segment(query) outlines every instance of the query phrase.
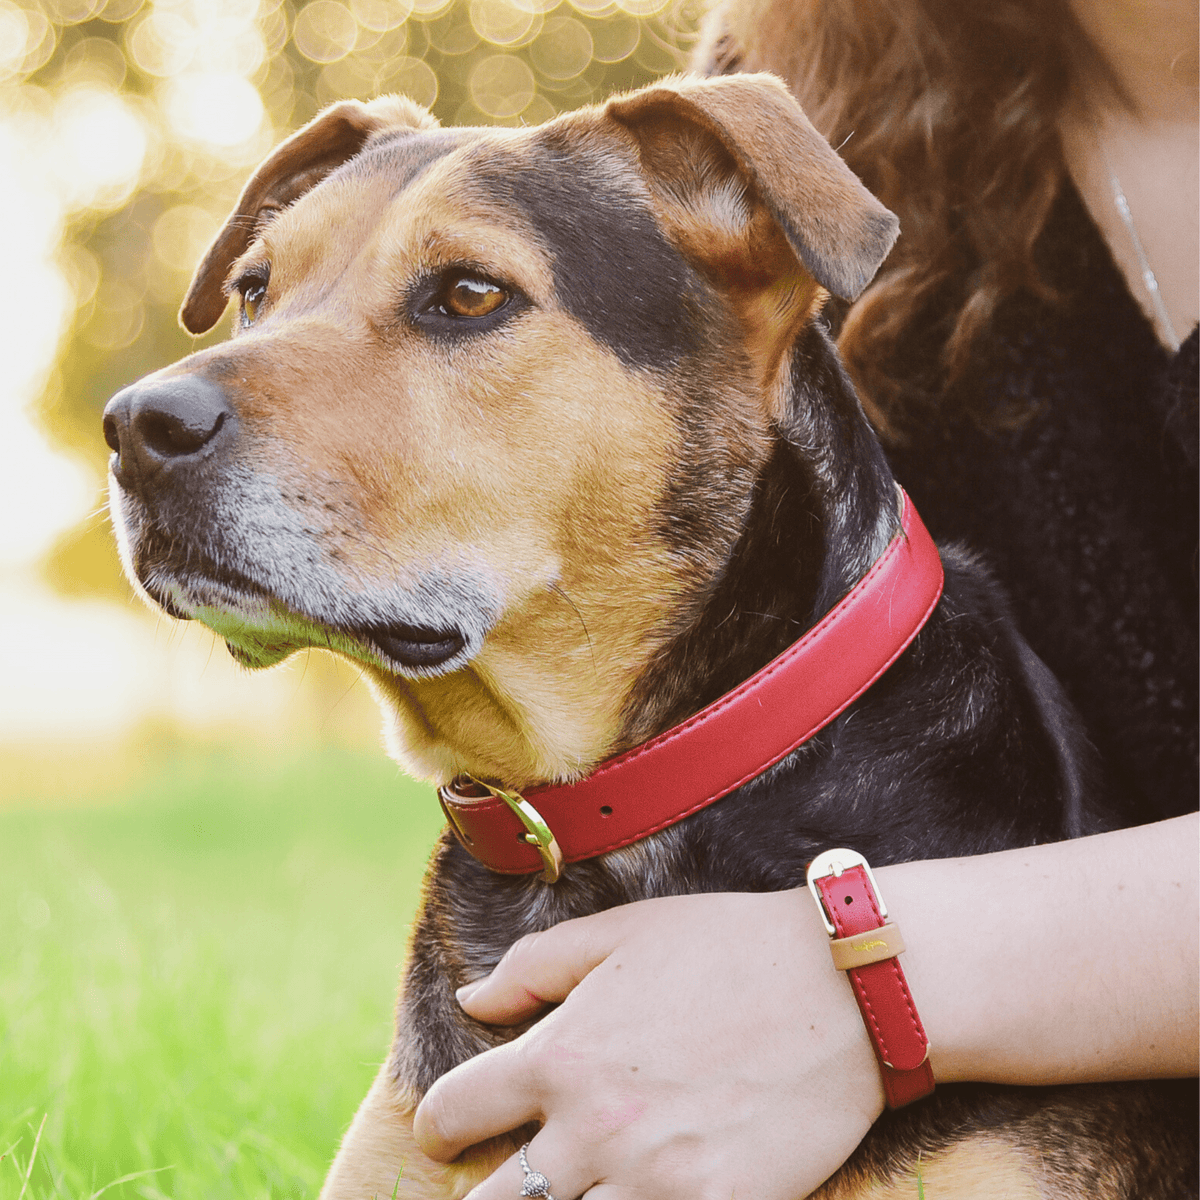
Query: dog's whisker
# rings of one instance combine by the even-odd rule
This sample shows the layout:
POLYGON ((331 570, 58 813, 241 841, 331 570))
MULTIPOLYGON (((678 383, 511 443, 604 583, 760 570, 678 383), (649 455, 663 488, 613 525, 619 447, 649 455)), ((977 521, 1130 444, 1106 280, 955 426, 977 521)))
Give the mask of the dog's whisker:
POLYGON ((214 633, 209 640, 209 651, 205 663, 204 671, 206 672, 212 663, 214 653, 216 652, 219 639, 214 633))
POLYGON ((354 690, 361 685, 366 677, 366 668, 361 668, 353 679, 348 685, 337 700, 330 707, 329 713, 331 713, 344 703, 354 690))
POLYGON ((297 694, 304 682, 311 660, 312 647, 306 647, 303 657, 303 665, 300 672, 296 687, 297 694))
POLYGON ((578 607, 565 590, 558 583, 550 583, 550 590, 563 598, 576 614, 584 633, 592 660, 594 673, 599 674, 598 665, 595 656, 594 648, 589 630, 581 612, 578 607))
POLYGON ((744 615, 775 621, 782 621, 798 627, 803 623, 794 618, 786 616, 782 614, 762 612, 751 610, 742 610, 744 615))

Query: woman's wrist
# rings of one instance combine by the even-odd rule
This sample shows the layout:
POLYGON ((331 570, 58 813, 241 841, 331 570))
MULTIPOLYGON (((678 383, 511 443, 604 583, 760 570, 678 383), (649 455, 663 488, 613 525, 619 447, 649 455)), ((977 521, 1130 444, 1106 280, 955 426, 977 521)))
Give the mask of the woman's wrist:
POLYGON ((786 917, 793 928, 797 962, 807 963, 808 978, 800 985, 807 994, 805 1002, 793 1005, 795 1012, 809 1019, 800 1021, 802 1028, 795 1029, 798 1057, 811 1055, 810 1038, 815 1034, 822 1042, 840 1047, 833 1069, 859 1081, 862 1107, 872 1120, 885 1109, 885 1094, 873 1047, 846 974, 835 967, 828 947, 830 939, 807 887, 792 892, 764 894, 763 899, 769 903, 785 902, 792 910, 786 917))
POLYGON ((892 915, 903 930, 908 949, 901 960, 928 1036, 935 1079, 940 1082, 966 1080, 1034 1084, 1188 1074, 1196 1070, 1197 872, 1197 819, 1193 817, 1086 839, 964 859, 932 860, 883 868, 875 873, 892 915), (1159 925, 1163 913, 1179 914, 1159 925))

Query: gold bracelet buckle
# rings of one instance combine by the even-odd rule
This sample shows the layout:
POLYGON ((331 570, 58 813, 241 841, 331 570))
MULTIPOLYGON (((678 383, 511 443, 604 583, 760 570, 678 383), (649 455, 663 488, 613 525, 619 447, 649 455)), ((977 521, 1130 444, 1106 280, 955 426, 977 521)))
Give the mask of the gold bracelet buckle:
POLYGON ((872 888, 881 919, 887 920, 887 909, 872 871, 864 856, 857 852, 846 848, 836 848, 820 853, 809 865, 806 876, 808 888, 815 901, 823 923, 830 937, 837 938, 837 932, 828 914, 816 884, 816 880, 830 876, 840 877, 845 870, 858 866, 863 868, 872 888))

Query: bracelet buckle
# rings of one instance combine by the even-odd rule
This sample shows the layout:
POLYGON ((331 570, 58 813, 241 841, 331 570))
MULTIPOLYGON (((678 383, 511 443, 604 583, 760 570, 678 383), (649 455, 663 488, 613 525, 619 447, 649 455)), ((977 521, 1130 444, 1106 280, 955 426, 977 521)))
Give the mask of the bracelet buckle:
POLYGON ((870 866, 862 854, 847 848, 836 848, 819 853, 809 865, 806 876, 808 888, 816 904, 825 928, 831 938, 837 938, 837 932, 828 914, 816 884, 816 880, 830 876, 840 877, 845 870, 854 867, 862 867, 871 885, 880 915, 886 921, 888 915, 887 909, 870 866))

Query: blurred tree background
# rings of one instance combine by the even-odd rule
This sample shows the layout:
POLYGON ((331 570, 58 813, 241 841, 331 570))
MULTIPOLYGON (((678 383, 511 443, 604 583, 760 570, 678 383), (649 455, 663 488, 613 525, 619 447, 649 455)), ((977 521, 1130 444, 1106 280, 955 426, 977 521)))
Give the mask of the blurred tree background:
MULTIPOLYGON (((336 99, 402 92, 430 107, 443 124, 531 124, 679 68, 700 14, 695 0, 0 0, 0 165, 14 186, 0 203, 0 221, 20 231, 26 262, 8 264, 21 275, 4 315, 10 339, 27 355, 37 417, 53 442, 82 463, 100 489, 108 453, 98 433, 103 404, 122 385, 224 334, 223 328, 199 342, 177 327, 176 310, 194 265, 254 165, 276 141, 336 99)), ((65 595, 127 597, 107 521, 90 519, 63 534, 42 561, 43 576, 65 595)))
POLYGON ((318 652, 294 655, 292 666, 246 677, 207 630, 152 614, 124 582, 102 496, 108 452, 100 435, 100 411, 117 389, 226 332, 191 340, 175 317, 192 270, 257 160, 329 101, 400 91, 429 106, 444 124, 533 123, 673 70, 682 62, 700 0, 0 0, 0 408, 7 456, 0 477, 0 1056, 0 1194, 33 1200, 106 1194, 116 1200, 288 1200, 317 1193, 331 1155, 389 1044, 395 978, 423 867, 443 820, 430 789, 402 780, 375 744, 378 718, 353 665, 318 652))
POLYGON ((401 780, 373 743, 379 721, 352 666, 317 652, 247 679, 208 631, 151 614, 123 581, 102 496, 108 452, 100 435, 100 411, 117 389, 226 332, 191 340, 175 320, 191 271, 257 160, 329 101, 400 91, 429 106, 444 124, 534 123, 679 67, 701 0, 0 0, 0 406, 7 456, 0 477, 0 972, 0 1193, 40 1200, 73 1194, 167 1200, 313 1196, 339 1137, 387 1048, 394 980, 422 868, 442 818, 429 790, 401 780))

